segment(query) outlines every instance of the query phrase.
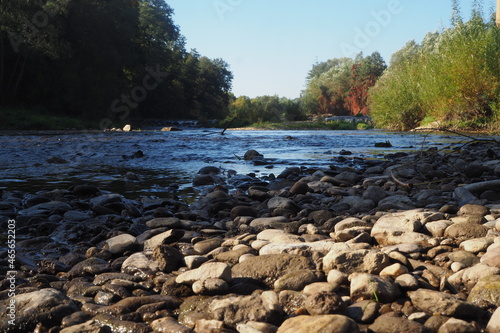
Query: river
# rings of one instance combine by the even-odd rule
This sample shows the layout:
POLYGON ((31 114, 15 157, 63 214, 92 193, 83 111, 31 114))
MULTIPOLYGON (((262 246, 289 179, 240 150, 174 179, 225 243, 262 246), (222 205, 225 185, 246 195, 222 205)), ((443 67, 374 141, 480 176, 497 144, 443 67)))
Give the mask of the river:
POLYGON ((172 185, 177 184, 181 194, 187 196, 193 194, 192 181, 199 169, 205 166, 215 166, 225 170, 233 170, 240 174, 254 173, 260 177, 266 177, 272 173, 276 175, 289 166, 326 167, 330 165, 355 166, 357 159, 372 159, 383 158, 386 154, 403 151, 410 152, 437 146, 440 150, 462 139, 455 136, 434 134, 390 132, 374 130, 364 131, 262 131, 228 130, 222 135, 218 129, 186 129, 178 132, 144 131, 118 132, 33 132, 0 134, 0 189, 34 192, 43 189, 66 188, 73 184, 90 183, 103 189, 120 193, 130 197, 145 195, 162 196, 172 192, 172 185), (257 166, 241 158, 248 149, 253 149, 264 155, 266 163, 257 166), (129 181, 125 179, 126 172, 134 172, 141 181, 129 181), (391 142, 392 148, 375 148, 375 142, 391 142), (341 155, 342 150, 351 151, 352 155, 341 155), (141 150, 143 157, 131 157, 141 150), (67 163, 48 163, 49 157, 53 161, 67 163))

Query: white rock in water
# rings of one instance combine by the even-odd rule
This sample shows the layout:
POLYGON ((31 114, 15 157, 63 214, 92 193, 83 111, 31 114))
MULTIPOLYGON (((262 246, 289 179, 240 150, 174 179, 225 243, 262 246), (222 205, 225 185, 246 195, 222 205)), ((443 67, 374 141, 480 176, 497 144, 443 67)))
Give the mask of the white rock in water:
POLYGON ((132 125, 128 124, 124 126, 123 129, 124 132, 128 132, 131 131, 131 126, 132 125))

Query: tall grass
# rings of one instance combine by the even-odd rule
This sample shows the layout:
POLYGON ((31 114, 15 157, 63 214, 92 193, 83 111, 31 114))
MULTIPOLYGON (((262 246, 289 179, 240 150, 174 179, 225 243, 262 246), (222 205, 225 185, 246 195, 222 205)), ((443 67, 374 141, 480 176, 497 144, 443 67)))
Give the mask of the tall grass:
POLYGON ((487 23, 476 10, 470 20, 464 23, 459 20, 454 26, 439 33, 428 34, 421 44, 411 42, 395 54, 390 67, 371 90, 369 101, 373 119, 378 127, 399 130, 407 130, 418 126, 424 118, 438 120, 447 126, 457 128, 464 127, 482 129, 489 127, 499 127, 500 121, 500 31, 492 20, 487 23))

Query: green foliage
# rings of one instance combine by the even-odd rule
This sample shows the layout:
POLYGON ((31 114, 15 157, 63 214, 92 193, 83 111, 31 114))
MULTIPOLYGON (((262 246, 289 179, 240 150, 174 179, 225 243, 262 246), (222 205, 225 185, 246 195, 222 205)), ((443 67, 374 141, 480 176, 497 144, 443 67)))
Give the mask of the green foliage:
POLYGON ((200 56, 196 51, 186 52, 184 38, 173 21, 173 9, 162 0, 18 0, 0 2, 0 106, 21 105, 28 107, 42 107, 57 115, 99 120, 107 117, 117 126, 132 120, 186 118, 208 119, 223 118, 228 114, 229 93, 233 76, 227 63, 220 59, 210 59, 200 56))
POLYGON ((431 119, 459 129, 467 128, 484 129, 498 121, 500 98, 500 31, 492 21, 486 22, 480 15, 481 9, 477 6, 470 21, 463 23, 459 15, 458 3, 455 3, 453 22, 453 27, 438 33, 428 34, 420 45, 412 41, 399 51, 393 55, 390 67, 370 91, 369 105, 372 111, 371 115, 378 127, 399 130, 407 130, 426 123, 431 119))
POLYGON ((325 122, 323 121, 295 121, 293 122, 282 122, 278 123, 268 122, 261 122, 250 124, 249 127, 261 129, 276 130, 357 130, 357 124, 352 122, 344 121, 329 121, 325 122))
POLYGON ((17 107, 15 108, 0 108, 0 130, 54 130, 77 129, 81 130, 88 129, 98 129, 98 125, 97 122, 86 121, 75 117, 54 116, 49 114, 44 110, 37 108, 24 109, 24 108, 17 107))

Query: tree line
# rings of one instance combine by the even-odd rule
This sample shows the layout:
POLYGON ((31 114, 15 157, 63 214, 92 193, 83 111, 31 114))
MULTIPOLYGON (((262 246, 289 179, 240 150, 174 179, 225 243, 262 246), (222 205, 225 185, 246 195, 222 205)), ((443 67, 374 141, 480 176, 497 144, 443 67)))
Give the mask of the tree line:
POLYGON ((69 116, 103 121, 102 126, 120 125, 131 120, 160 119, 205 119, 224 118, 227 114, 233 76, 227 63, 221 59, 210 59, 199 54, 195 50, 187 51, 185 47, 185 39, 174 22, 172 8, 162 0, 0 0, 0 108, 5 109, 11 107, 38 108, 52 115, 69 116))

